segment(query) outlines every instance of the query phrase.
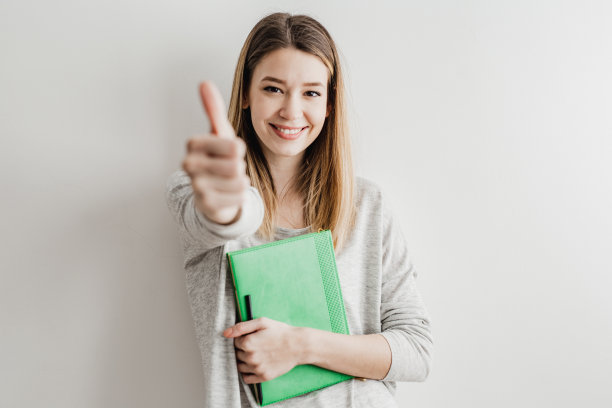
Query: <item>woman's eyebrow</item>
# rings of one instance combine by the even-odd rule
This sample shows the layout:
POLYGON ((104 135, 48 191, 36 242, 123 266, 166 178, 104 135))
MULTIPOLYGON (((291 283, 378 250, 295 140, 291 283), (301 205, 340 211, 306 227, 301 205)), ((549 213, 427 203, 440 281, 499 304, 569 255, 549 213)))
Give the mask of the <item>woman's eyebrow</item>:
MULTIPOLYGON (((261 81, 262 82, 267 80, 268 81, 279 83, 284 85, 286 81, 273 77, 269 76, 265 76, 261 81)), ((319 86, 323 87, 323 84, 320 82, 306 82, 308 83, 303 83, 303 86, 319 86)))

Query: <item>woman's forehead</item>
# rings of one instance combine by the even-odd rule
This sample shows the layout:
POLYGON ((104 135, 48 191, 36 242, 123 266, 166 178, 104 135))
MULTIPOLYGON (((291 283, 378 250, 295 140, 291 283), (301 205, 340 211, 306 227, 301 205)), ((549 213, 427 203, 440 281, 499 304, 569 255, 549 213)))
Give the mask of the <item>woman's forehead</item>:
POLYGON ((328 69, 320 58, 314 55, 297 49, 290 48, 276 50, 269 53, 261 59, 255 68, 253 75, 254 82, 268 81, 275 82, 289 86, 315 86, 316 83, 327 84, 329 75, 328 69))

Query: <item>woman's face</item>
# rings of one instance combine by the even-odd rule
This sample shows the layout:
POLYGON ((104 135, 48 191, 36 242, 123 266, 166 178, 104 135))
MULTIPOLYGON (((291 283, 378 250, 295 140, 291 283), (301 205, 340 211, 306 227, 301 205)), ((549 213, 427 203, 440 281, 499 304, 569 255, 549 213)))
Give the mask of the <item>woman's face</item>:
POLYGON ((293 48, 284 48, 271 52, 261 59, 253 73, 246 101, 243 101, 243 108, 250 107, 251 119, 265 156, 269 160, 284 156, 302 156, 305 150, 318 136, 329 113, 327 98, 328 70, 319 57, 293 48))

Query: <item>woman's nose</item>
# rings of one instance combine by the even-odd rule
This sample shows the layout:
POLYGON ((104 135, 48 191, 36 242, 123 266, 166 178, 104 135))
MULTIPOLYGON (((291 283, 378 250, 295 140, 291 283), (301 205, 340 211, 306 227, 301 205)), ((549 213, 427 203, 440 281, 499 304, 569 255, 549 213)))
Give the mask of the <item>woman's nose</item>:
POLYGON ((300 119, 303 114, 301 103, 299 99, 299 95, 288 95, 284 100, 280 111, 280 115, 284 118, 288 120, 293 120, 300 119))

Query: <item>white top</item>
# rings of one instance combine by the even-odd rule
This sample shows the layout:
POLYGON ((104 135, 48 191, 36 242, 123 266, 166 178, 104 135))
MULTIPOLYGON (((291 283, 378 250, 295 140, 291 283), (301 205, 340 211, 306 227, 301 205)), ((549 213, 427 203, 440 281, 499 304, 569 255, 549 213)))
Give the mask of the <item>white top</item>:
MULTIPOLYGON (((384 380, 351 380, 270 405, 275 407, 398 407, 394 398, 396 381, 424 381, 429 372, 433 347, 429 316, 416 285, 417 272, 411 263, 402 233, 385 203, 380 188, 373 182, 357 176, 355 201, 357 210, 356 225, 344 247, 336 256, 337 267, 350 334, 381 333, 389 343, 392 353, 392 365, 384 380)), ((205 407, 226 407, 231 408, 258 407, 248 386, 244 383, 237 367, 233 342, 222 335, 224 330, 238 322, 232 277, 227 265, 226 252, 267 243, 256 232, 264 217, 264 204, 259 192, 253 187, 249 187, 249 195, 243 205, 240 218, 231 225, 220 225, 207 220, 194 206, 190 179, 184 171, 178 170, 168 178, 166 194, 168 207, 178 226, 185 260, 186 284, 204 371, 205 407)), ((275 240, 286 238, 310 232, 309 227, 295 230, 277 227, 275 240)))

